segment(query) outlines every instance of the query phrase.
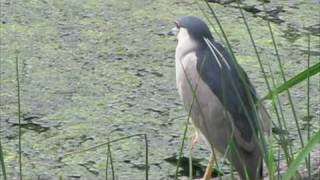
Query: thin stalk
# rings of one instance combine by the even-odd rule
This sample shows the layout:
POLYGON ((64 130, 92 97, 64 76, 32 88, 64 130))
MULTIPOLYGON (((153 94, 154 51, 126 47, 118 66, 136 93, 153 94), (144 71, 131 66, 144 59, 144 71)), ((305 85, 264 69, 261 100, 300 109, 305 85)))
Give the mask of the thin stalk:
MULTIPOLYGON (((258 52, 257 47, 250 29, 249 26, 249 25, 240 5, 239 0, 237 0, 237 2, 238 8, 243 19, 243 21, 246 27, 248 34, 250 38, 251 43, 253 47, 261 70, 266 84, 267 86, 268 91, 271 92, 271 88, 267 78, 266 73, 263 66, 260 56, 258 52)), ((263 148, 262 150, 265 154, 267 157, 269 154, 267 148, 265 139, 263 135, 263 133, 261 133, 262 135, 261 137, 263 148)), ((267 164, 269 165, 269 163, 274 164, 271 162, 269 162, 270 158, 266 157, 265 159, 267 164)), ((272 121, 271 118, 270 121, 272 121)))
MULTIPOLYGON (((274 97, 276 98, 280 113, 281 117, 280 121, 279 122, 280 124, 282 120, 283 124, 283 129, 281 125, 281 129, 282 128, 281 130, 285 129, 283 130, 288 130, 286 121, 285 120, 284 114, 283 113, 284 111, 282 107, 281 102, 279 97, 274 97)), ((287 155, 288 155, 288 161, 287 163, 291 162, 291 161, 293 157, 293 153, 292 144, 289 144, 289 148, 290 148, 287 155)), ((286 138, 287 139, 289 139, 288 134, 286 138)), ((275 86, 275 82, 273 82, 274 84, 274 88, 275 86)))
POLYGON ((18 108, 18 116, 19 132, 18 139, 19 157, 19 164, 20 180, 22 180, 22 145, 21 138, 22 134, 21 129, 21 104, 20 87, 19 70, 18 60, 18 56, 16 53, 16 72, 17 90, 17 96, 18 100, 17 104, 18 108))
POLYGON ((105 177, 106 175, 106 180, 108 180, 108 174, 109 160, 109 152, 107 147, 107 151, 106 155, 107 153, 106 167, 106 174, 105 177))
POLYGON ((280 164, 281 150, 282 149, 278 148, 278 154, 277 152, 278 157, 277 155, 278 159, 277 168, 277 179, 281 180, 279 179, 281 179, 280 168, 280 164))
POLYGON ((222 34, 224 40, 225 40, 227 47, 227 48, 229 51, 232 57, 233 61, 235 61, 235 59, 236 59, 234 54, 232 50, 232 48, 227 37, 225 32, 224 31, 222 26, 219 20, 211 6, 208 2, 207 0, 204 0, 211 13, 216 21, 219 28, 222 34))
MULTIPOLYGON (((1 142, 1 136, 0 139, 0 160, 2 172, 4 179, 5 180, 7 179, 6 170, 4 160, 4 155, 1 142)), ((0 123, 0 129, 2 128, 1 125, 1 120, 0 123)), ((1 70, 1 62, 0 63, 0 72, 1 70)), ((0 50, 0 54, 2 53, 1 51, 1 47, 0 50)), ((0 83, 1 81, 1 75, 0 77, 0 83)), ((1 87, 1 82, 0 84, 0 89, 1 87)), ((0 132, 1 134, 1 130, 0 132)), ((1 58, 0 60, 1 61, 1 58)))
MULTIPOLYGON (((300 142, 302 150, 304 147, 304 143, 300 127, 298 120, 298 119, 291 95, 291 94, 288 88, 286 91, 287 91, 288 98, 292 113, 294 118, 295 124, 297 129, 300 142)), ((284 69, 281 62, 279 53, 275 39, 271 25, 269 21, 267 21, 268 26, 272 40, 272 41, 276 55, 277 59, 281 74, 284 84, 287 81, 284 73, 284 69)), ((308 166, 308 160, 306 157, 305 162, 306 166, 308 166)), ((263 7, 265 11, 266 9, 263 3, 263 7)))
MULTIPOLYGON (((205 121, 202 121, 204 125, 204 130, 205 132, 209 132, 209 127, 206 122, 208 121, 205 116, 203 110, 202 112, 202 107, 198 100, 196 96, 196 90, 199 84, 200 78, 200 77, 199 75, 196 85, 197 83, 197 85, 193 91, 194 97, 197 104, 199 108, 200 114, 202 118, 205 121)), ((219 165, 217 159, 218 159, 214 148, 211 143, 211 151, 213 152, 211 152, 215 160, 215 164, 217 169, 220 170, 219 165)), ((200 68, 200 73, 198 74, 201 74, 202 69, 204 65, 205 61, 203 61, 200 68)), ((188 81, 189 83, 190 88, 192 88, 192 86, 190 82, 191 81, 188 81)), ((219 180, 221 180, 221 176, 218 176, 219 180)), ((207 60, 205 56, 204 58, 206 60, 207 60)), ((186 75, 186 72, 185 73, 186 75)))
POLYGON ((272 134, 270 139, 269 143, 270 141, 269 146, 272 148, 269 148, 268 155, 268 162, 267 167, 268 165, 267 169, 268 167, 269 180, 274 180, 275 167, 274 160, 274 152, 272 146, 273 148, 273 141, 272 134))
POLYGON ((238 7, 242 17, 247 30, 250 38, 250 40, 254 49, 259 65, 264 78, 265 82, 267 86, 268 91, 271 92, 271 88, 267 78, 266 73, 263 66, 262 61, 258 52, 256 44, 253 37, 250 29, 241 7, 240 6, 239 0, 237 0, 238 7))
MULTIPOLYGON (((270 34, 276 55, 277 59, 281 74, 284 84, 287 81, 284 73, 284 69, 281 62, 280 57, 280 55, 278 49, 273 32, 271 25, 269 21, 267 21, 267 23, 270 34)), ((301 132, 300 127, 298 120, 298 119, 295 108, 293 104, 293 103, 290 91, 288 89, 287 92, 289 103, 290 104, 294 119, 298 132, 298 134, 302 148, 304 147, 304 144, 301 132)), ((265 11, 266 9, 263 3, 263 7, 265 11)))
POLYGON ((223 39, 220 34, 217 30, 212 22, 211 22, 209 17, 205 11, 201 6, 199 2, 200 1, 196 1, 197 4, 199 9, 200 9, 202 13, 208 21, 210 25, 213 29, 216 34, 220 40, 224 43, 223 39))
MULTIPOLYGON (((200 75, 198 78, 196 82, 196 85, 194 89, 192 86, 192 84, 188 77, 184 67, 180 60, 180 63, 183 68, 184 73, 188 82, 188 84, 192 91, 193 97, 189 113, 190 113, 191 116, 191 112, 194 101, 196 102, 198 107, 199 107, 200 114, 204 121, 202 121, 204 125, 204 130, 205 132, 209 132, 209 127, 206 122, 206 118, 202 110, 202 107, 198 100, 196 95, 196 91, 198 87, 200 80, 200 75)), ((215 161, 215 166, 216 164, 217 169, 219 169, 219 166, 216 160, 217 160, 217 157, 214 148, 211 146, 212 153, 214 157, 215 161)), ((204 60, 203 63, 201 65, 200 72, 202 69, 203 64, 204 66, 204 60)), ((220 179, 221 179, 220 175, 219 178, 220 179)), ((206 59, 205 57, 204 59, 206 59)), ((201 72, 200 73, 201 75, 201 72)))
MULTIPOLYGON (((208 2, 209 1, 204 0, 220 29, 223 37, 225 40, 227 46, 227 50, 228 50, 231 56, 231 59, 236 66, 236 70, 240 79, 245 85, 245 91, 248 96, 248 100, 250 104, 252 107, 256 107, 256 105, 253 99, 250 95, 249 85, 247 81, 245 79, 244 74, 240 68, 238 67, 240 67, 237 62, 231 46, 221 24, 214 11, 208 2)), ((260 149, 264 154, 264 156, 263 157, 267 159, 267 152, 265 151, 266 147, 266 143, 263 131, 261 127, 261 124, 258 122, 256 109, 255 108, 251 109, 255 112, 255 117, 253 117, 252 122, 250 121, 249 120, 249 124, 253 132, 257 131, 254 128, 253 123, 257 124, 256 128, 258 128, 257 133, 253 133, 253 136, 257 136, 260 135, 261 144, 259 143, 258 145, 260 149)), ((247 115, 249 114, 245 108, 244 112, 247 117, 251 117, 247 115)), ((239 96, 239 92, 238 94, 236 90, 236 96, 240 99, 242 98, 240 97, 239 96)), ((231 82, 234 88, 236 88, 233 82, 231 82)), ((244 102, 240 102, 242 107, 244 102)))
POLYGON ((187 115, 186 123, 183 135, 182 143, 180 148, 178 160, 176 168, 175 176, 175 180, 179 179, 178 178, 178 172, 181 161, 182 153, 183 155, 184 142, 186 138, 186 136, 188 129, 189 120, 191 116, 192 105, 193 107, 194 103, 195 99, 196 101, 196 91, 197 87, 196 87, 193 89, 190 81, 185 71, 183 64, 180 62, 181 67, 183 68, 184 74, 185 75, 188 82, 188 84, 192 91, 192 100, 190 108, 188 112, 188 117, 187 115))
MULTIPOLYGON (((307 136, 308 142, 310 139, 310 128, 311 124, 310 111, 310 78, 308 75, 307 82, 307 136)), ((307 158, 307 162, 308 178, 311 179, 311 160, 310 153, 309 153, 307 158)), ((310 68, 310 36, 308 33, 308 49, 307 64, 307 68, 310 68)))
POLYGON ((109 142, 108 147, 108 154, 110 159, 110 163, 112 176, 112 180, 115 180, 115 173, 113 163, 111 150, 111 146, 109 142))
POLYGON ((132 135, 119 138, 113 140, 109 140, 106 142, 81 150, 68 153, 65 154, 64 157, 88 151, 95 149, 96 149, 102 146, 107 145, 107 152, 106 171, 106 180, 108 177, 108 171, 109 161, 110 159, 110 163, 112 172, 112 179, 114 180, 115 178, 114 168, 112 159, 111 148, 111 143, 117 142, 123 140, 138 136, 144 136, 146 148, 145 150, 146 155, 145 159, 146 163, 146 180, 148 180, 148 167, 149 169, 148 156, 149 152, 148 151, 148 144, 147 135, 145 134, 136 134, 132 135))
POLYGON ((1 141, 1 137, 0 139, 0 160, 2 172, 4 179, 5 180, 7 180, 7 178, 5 166, 3 153, 2 148, 1 141))
MULTIPOLYGON (((248 95, 248 99, 252 107, 256 107, 256 105, 253 99, 249 94, 250 94, 250 90, 248 89, 249 85, 246 81, 245 81, 243 72, 242 71, 239 67, 240 67, 237 62, 233 51, 229 41, 223 28, 219 20, 211 6, 208 2, 207 0, 204 0, 208 7, 210 11, 218 25, 220 29, 224 39, 225 39, 227 47, 227 49, 230 53, 231 57, 231 59, 236 66, 235 67, 237 73, 241 81, 245 84, 244 88, 247 95, 248 95)), ((253 118, 255 119, 252 119, 253 122, 256 121, 255 123, 258 125, 258 133, 260 133, 260 138, 262 142, 261 145, 259 142, 259 147, 264 154, 265 156, 263 157, 267 157, 267 153, 263 150, 266 149, 266 144, 264 136, 263 131, 260 126, 262 124, 258 122, 257 121, 257 117, 253 118)), ((252 129, 252 133, 253 132, 255 131, 253 127, 254 127, 251 121, 248 122, 251 124, 249 124, 252 129)), ((251 117, 247 114, 249 113, 245 110, 244 114, 245 112, 246 117, 251 117)), ((255 108, 253 108, 253 112, 254 110, 256 117, 257 115, 257 113, 255 108)), ((236 96, 241 99, 239 95, 236 90, 236 96)), ((233 86, 233 87, 237 89, 233 82, 231 82, 233 86)), ((243 106, 243 102, 239 102, 241 103, 241 106, 243 106)), ((254 133, 255 137, 257 134, 254 133)))
POLYGON ((148 143, 147 134, 144 134, 145 146, 145 154, 146 152, 145 156, 146 170, 145 171, 146 175, 145 173, 146 179, 147 180, 149 179, 148 176, 149 165, 148 160, 148 153, 149 155, 148 148, 148 143))
POLYGON ((313 65, 301 72, 296 75, 284 83, 280 85, 277 87, 273 88, 272 92, 266 95, 261 99, 263 100, 270 99, 274 96, 276 96, 287 90, 292 87, 307 79, 307 78, 315 75, 318 73, 320 73, 320 62, 313 65))
MULTIPOLYGON (((193 89, 192 84, 188 76, 182 63, 180 61, 180 64, 182 68, 187 81, 190 88, 192 92, 192 100, 190 108, 188 112, 188 118, 187 116, 186 126, 184 132, 182 143, 179 154, 179 156, 176 169, 175 176, 175 180, 177 180, 178 176, 178 170, 180 165, 182 153, 183 151, 184 143, 186 136, 188 128, 188 123, 191 116, 191 111, 195 101, 198 105, 200 109, 201 114, 203 119, 205 119, 200 105, 197 99, 196 95, 196 91, 199 83, 200 77, 199 77, 195 87, 193 89)), ((217 159, 213 148, 212 149, 213 154, 215 158, 216 159, 217 159)), ((219 167, 216 160, 215 164, 216 163, 217 168, 219 167)), ((209 127, 204 124, 205 129, 206 128, 209 127)), ((205 130, 209 131, 207 129, 205 130)), ((205 121, 204 122, 205 124, 205 121)))
POLYGON ((230 168, 231 174, 231 179, 234 180, 235 178, 234 172, 234 168, 232 164, 230 168))
MULTIPOLYGON (((283 112, 284 112, 284 111, 282 107, 281 102, 279 97, 275 97, 278 105, 281 117, 281 120, 280 118, 278 122, 280 126, 282 120, 283 124, 283 127, 282 124, 280 128, 281 132, 283 130, 287 130, 288 128, 287 129, 287 124, 285 120, 283 112)), ((288 166, 289 164, 293 158, 293 150, 291 142, 290 144, 286 144, 287 153, 285 153, 285 157, 286 156, 288 157, 285 159, 289 160, 287 162, 288 166), (289 145, 289 150, 287 146, 287 145, 289 145)), ((287 136, 289 135, 285 136, 285 140, 288 141, 289 137, 287 136)), ((275 88, 275 83, 274 86, 275 88)), ((283 142, 285 142, 284 140, 283 142)))
MULTIPOLYGON (((272 106, 274 107, 276 114, 279 126, 279 128, 281 132, 279 135, 280 141, 280 145, 284 152, 287 164, 289 165, 289 163, 291 160, 288 148, 285 142, 287 141, 285 140, 289 138, 285 136, 283 132, 282 134, 283 128, 281 121, 281 118, 283 122, 284 120, 284 118, 282 109, 279 98, 277 97, 273 98, 272 99, 272 106), (275 98, 276 98, 280 109, 281 116, 280 118, 279 112, 277 107, 275 98)), ((271 78, 273 85, 274 87, 275 85, 275 81, 274 77, 270 64, 268 63, 269 70, 271 74, 271 78)))
POLYGON ((307 143, 305 147, 300 150, 296 157, 289 166, 283 177, 284 180, 288 180, 293 179, 290 177, 294 176, 298 169, 301 164, 301 160, 302 161, 309 155, 312 150, 316 149, 317 145, 319 145, 320 141, 320 130, 316 131, 318 132, 315 132, 307 143))
POLYGON ((127 139, 138 136, 142 136, 145 134, 133 134, 135 135, 126 136, 112 140, 109 141, 109 140, 106 142, 93 146, 90 147, 82 150, 72 152, 68 153, 65 154, 64 157, 72 155, 79 153, 85 152, 91 150, 96 149, 102 146, 103 146, 116 142, 126 139, 127 139))
POLYGON ((192 160, 192 144, 189 149, 189 179, 192 180, 193 179, 193 175, 192 160))
MULTIPOLYGON (((181 158, 183 153, 184 143, 186 136, 188 128, 188 124, 191 112, 191 107, 188 114, 188 118, 187 118, 185 127, 182 140, 182 143, 180 147, 178 160, 177 162, 175 174, 175 180, 178 180, 178 175, 179 167, 181 162, 181 158)), ((192 103, 193 105, 193 102, 192 103)))

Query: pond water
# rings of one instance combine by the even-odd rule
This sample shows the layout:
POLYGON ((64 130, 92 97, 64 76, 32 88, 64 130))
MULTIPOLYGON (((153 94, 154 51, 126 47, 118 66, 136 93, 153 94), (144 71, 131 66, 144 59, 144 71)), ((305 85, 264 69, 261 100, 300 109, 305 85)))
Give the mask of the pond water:
MULTIPOLYGON (((204 14, 208 15, 215 28, 218 29, 208 9, 202 1, 138 0, 123 1, 113 0, 80 0, 58 1, 43 0, 13 1, 0 0, 1 66, 0 117, 1 141, 5 157, 6 168, 10 179, 18 178, 18 136, 17 95, 15 61, 18 57, 21 88, 22 141, 23 179, 57 179, 61 176, 66 179, 104 179, 107 158, 105 146, 69 156, 63 156, 67 153, 83 149, 122 137, 139 133, 147 134, 149 149, 149 179, 170 179, 175 173, 175 159, 179 151, 187 116, 176 91, 175 80, 174 54, 176 42, 173 37, 167 36, 167 32, 171 29, 175 18, 182 15, 193 15, 206 19, 204 14)), ((246 0, 241 5, 245 13, 269 78, 272 76, 267 65, 271 66, 277 85, 282 82, 267 24, 267 20, 271 21, 287 79, 302 71, 307 65, 307 34, 311 34, 311 64, 318 63, 320 54, 319 35, 319 1, 279 1, 268 3, 266 12, 258 1, 246 0)), ((211 4, 223 26, 239 61, 249 75, 259 94, 264 95, 268 92, 237 5, 231 1, 217 1, 211 4)), ((145 143, 143 137, 134 137, 129 139, 113 143, 111 149, 115 174, 118 179, 143 179, 145 168, 145 143)), ((291 91, 298 117, 301 121, 306 114, 306 82, 295 86, 291 91)), ((299 144, 297 134, 287 96, 282 94, 281 99, 293 142, 299 144)), ((206 164, 209 150, 201 141, 193 151, 193 156, 200 169, 206 164)), ((320 96, 319 75, 311 79, 311 97, 320 96)), ((319 120, 319 98, 311 98, 311 114, 319 120)), ((185 157, 189 156, 189 138, 184 149, 185 157)), ((272 106, 267 100, 266 105, 273 116, 272 106)), ((319 123, 314 123, 313 130, 319 129, 319 123)), ((191 127, 187 137, 193 135, 191 127)), ((219 36, 214 32, 216 39, 220 41, 219 36)))

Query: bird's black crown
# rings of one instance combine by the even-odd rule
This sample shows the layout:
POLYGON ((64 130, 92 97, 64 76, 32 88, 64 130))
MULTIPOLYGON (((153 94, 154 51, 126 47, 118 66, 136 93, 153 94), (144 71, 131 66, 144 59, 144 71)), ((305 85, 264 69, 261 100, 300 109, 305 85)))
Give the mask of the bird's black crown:
POLYGON ((203 41, 203 38, 207 38, 211 40, 213 40, 213 38, 209 29, 206 23, 200 19, 196 17, 192 16, 182 16, 177 19, 176 22, 178 28, 182 27, 187 29, 189 33, 194 39, 199 41, 203 41))

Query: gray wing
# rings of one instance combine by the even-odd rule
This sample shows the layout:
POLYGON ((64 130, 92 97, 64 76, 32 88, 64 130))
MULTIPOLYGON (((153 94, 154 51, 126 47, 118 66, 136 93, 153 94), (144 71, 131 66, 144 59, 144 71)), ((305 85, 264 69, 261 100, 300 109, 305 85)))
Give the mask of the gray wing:
POLYGON ((245 72, 236 62, 233 62, 229 54, 222 45, 215 42, 210 41, 207 48, 197 52, 198 61, 197 62, 197 70, 200 75, 202 80, 208 85, 213 92, 219 99, 227 111, 231 114, 234 124, 244 140, 249 143, 251 142, 253 134, 257 128, 257 119, 255 110, 256 106, 255 105, 257 101, 256 93, 245 72))

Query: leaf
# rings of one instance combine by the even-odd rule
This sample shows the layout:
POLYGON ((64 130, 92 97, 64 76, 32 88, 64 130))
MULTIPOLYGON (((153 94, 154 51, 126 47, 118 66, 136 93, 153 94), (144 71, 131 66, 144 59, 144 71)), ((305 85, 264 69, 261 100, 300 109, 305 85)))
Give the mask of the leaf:
POLYGON ((300 162, 304 160, 307 156, 313 149, 316 145, 320 143, 320 129, 317 133, 312 136, 307 144, 300 152, 294 160, 293 160, 284 176, 284 180, 289 180, 295 173, 297 169, 300 164, 300 162))
POLYGON ((320 72, 320 63, 318 63, 314 65, 300 73, 295 76, 278 87, 275 88, 269 93, 262 98, 262 100, 270 99, 275 96, 279 94, 297 84, 309 77, 310 77, 320 72))

